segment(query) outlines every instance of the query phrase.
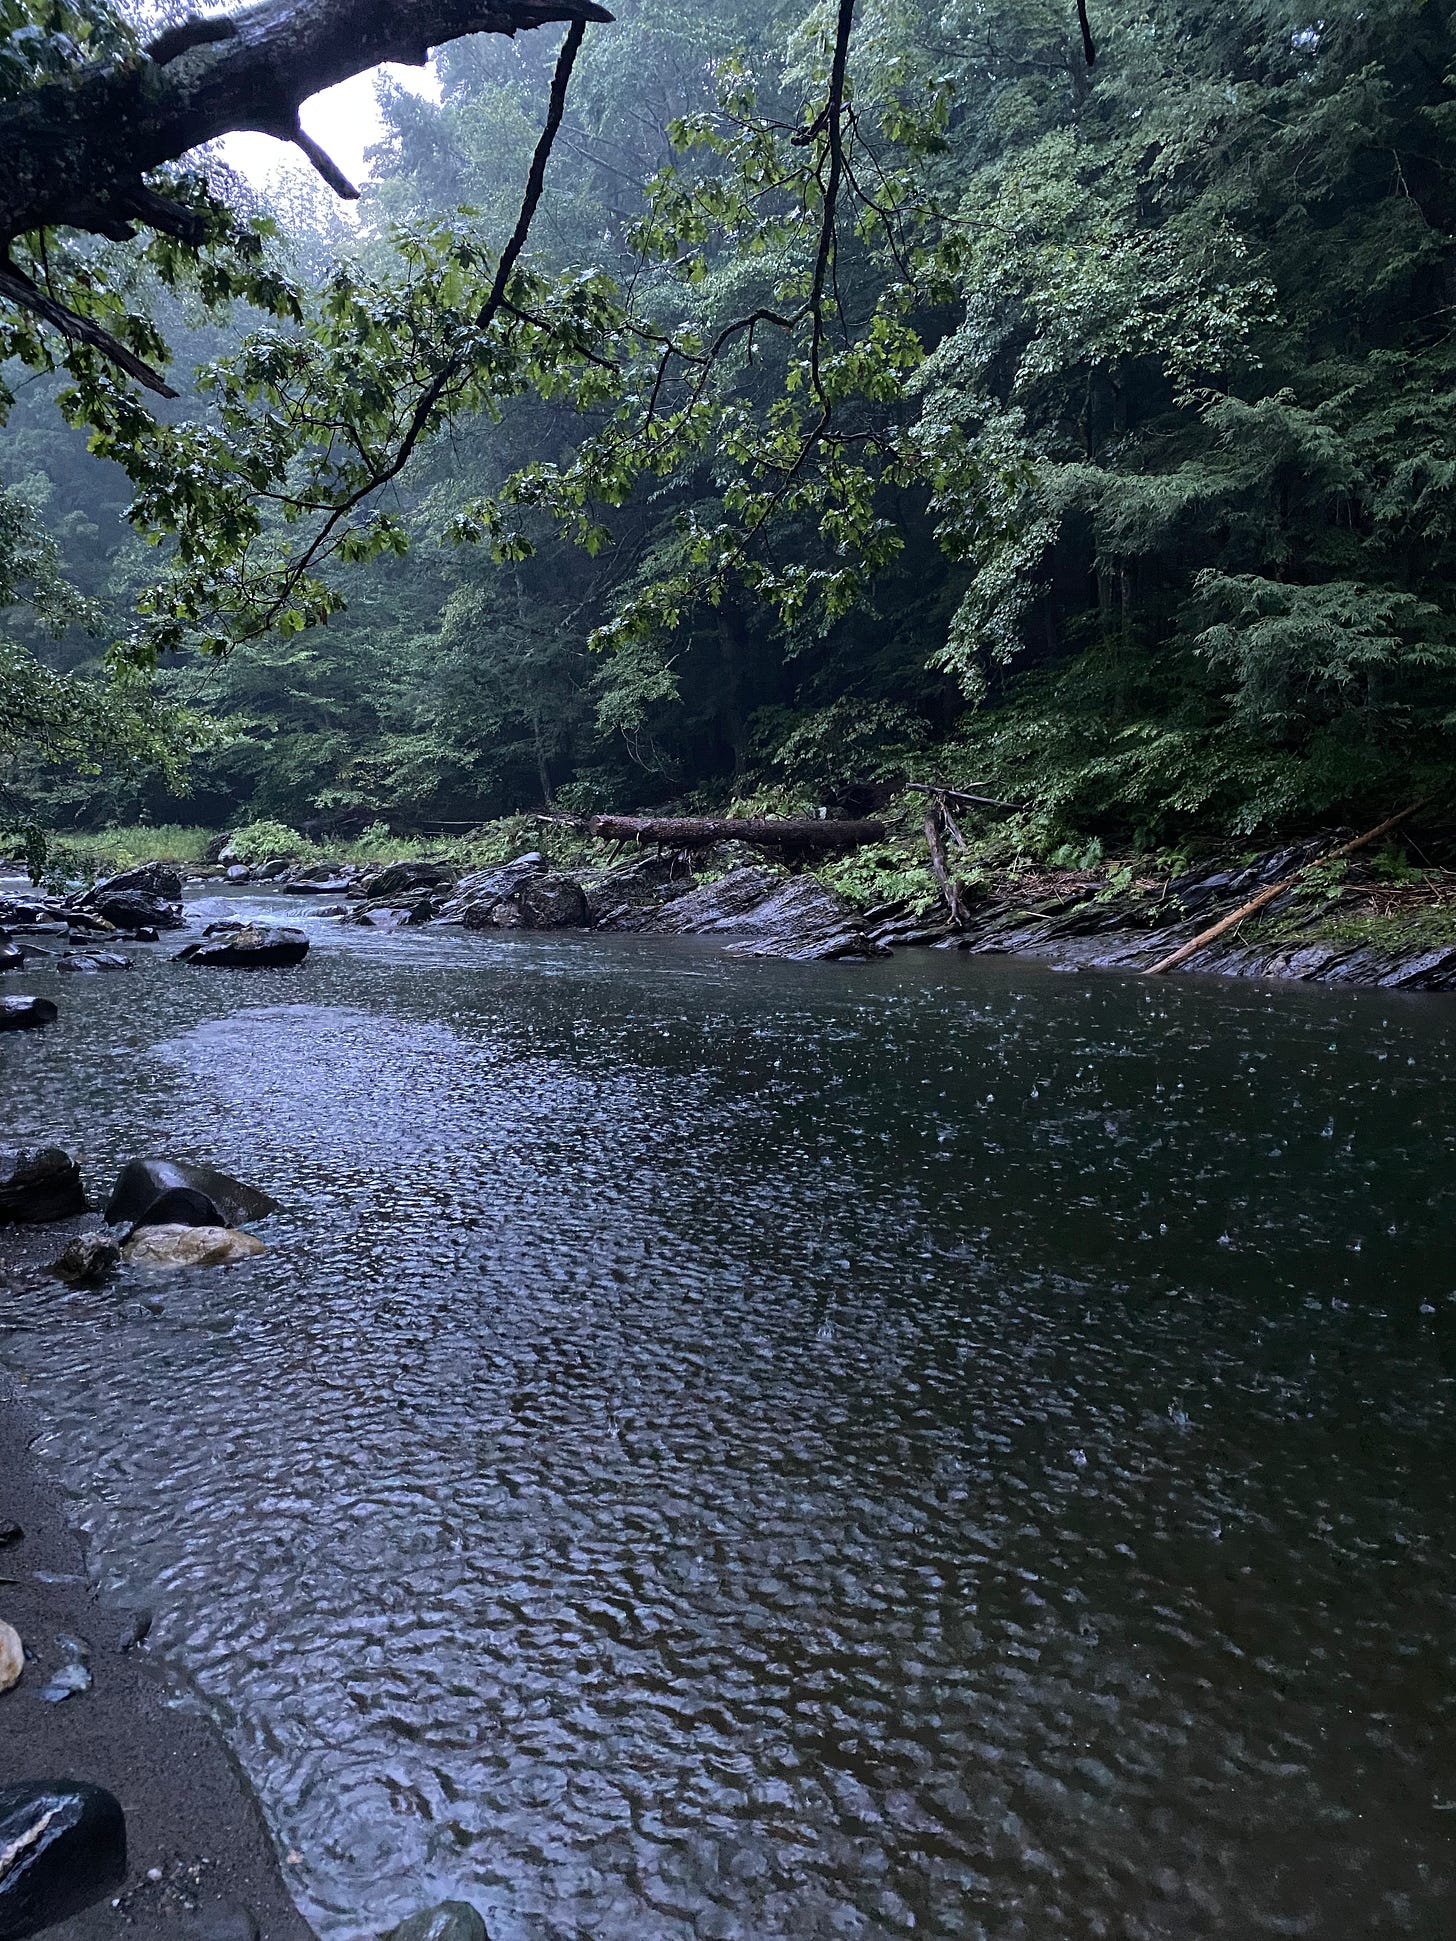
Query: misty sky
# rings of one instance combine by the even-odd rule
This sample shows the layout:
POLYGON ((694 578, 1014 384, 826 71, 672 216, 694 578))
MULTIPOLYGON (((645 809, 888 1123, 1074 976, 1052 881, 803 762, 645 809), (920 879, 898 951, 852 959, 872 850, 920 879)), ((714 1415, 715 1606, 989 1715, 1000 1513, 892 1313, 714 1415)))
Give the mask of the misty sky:
MULTIPOLYGON (((410 66, 390 65, 365 72, 311 98, 302 108, 301 118, 305 131, 325 149, 348 177, 358 185, 369 174, 363 152, 381 136, 382 124, 376 100, 376 78, 385 73, 414 93, 436 94, 435 70, 410 66)), ((295 147, 259 133, 233 133, 223 138, 219 148, 229 163, 261 188, 277 168, 309 167, 295 147)))

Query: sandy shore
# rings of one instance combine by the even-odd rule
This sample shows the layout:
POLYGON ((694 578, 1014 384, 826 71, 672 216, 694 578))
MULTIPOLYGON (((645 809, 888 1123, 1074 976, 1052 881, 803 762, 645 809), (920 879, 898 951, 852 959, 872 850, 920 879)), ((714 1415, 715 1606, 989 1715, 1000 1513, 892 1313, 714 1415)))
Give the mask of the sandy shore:
MULTIPOLYGON (((124 1806, 128 1828, 129 1874, 121 1893, 44 1932, 58 1941, 190 1941, 190 1937, 245 1935, 240 1909, 250 1910, 263 1941, 314 1941, 287 1893, 279 1862, 252 1793, 217 1732, 198 1709, 186 1706, 186 1685, 131 1640, 138 1614, 99 1602, 87 1577, 81 1543, 68 1524, 63 1497, 32 1451, 39 1424, 9 1375, 0 1370, 0 1524, 18 1523, 24 1537, 0 1547, 0 1615, 22 1635, 28 1664, 20 1684, 0 1698, 0 1782, 65 1777, 95 1781, 112 1791, 124 1806), (56 1642, 63 1632, 86 1641, 93 1687, 58 1704, 43 1701, 40 1688, 71 1654, 56 1642)), ((25 1284, 38 1265, 53 1258, 70 1233, 95 1225, 95 1219, 0 1230, 0 1277, 25 1284)))

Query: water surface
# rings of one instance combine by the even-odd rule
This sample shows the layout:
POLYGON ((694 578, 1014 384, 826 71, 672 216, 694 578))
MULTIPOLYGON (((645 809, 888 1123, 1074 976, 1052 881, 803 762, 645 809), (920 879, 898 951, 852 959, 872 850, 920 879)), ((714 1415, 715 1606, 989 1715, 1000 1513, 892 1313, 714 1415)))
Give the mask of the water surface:
POLYGON ((267 1256, 237 1268, 0 1306, 0 1351, 29 1381, 106 1584, 158 1610, 154 1645, 193 1673, 258 1788, 303 1907, 328 1941, 356 1941, 446 1893, 476 1901, 496 1941, 1016 1941, 1449 1935, 1456 1870, 1452 1376, 1456 1371, 1456 1060, 1449 1000, 1079 976, 931 951, 858 968, 740 963, 681 940, 372 935, 321 924, 307 965, 276 974, 193 970, 142 947, 132 976, 9 980, 62 1001, 57 1028, 0 1042, 5 1132, 79 1148, 96 1185, 137 1151, 206 1157, 277 1193, 267 1256))

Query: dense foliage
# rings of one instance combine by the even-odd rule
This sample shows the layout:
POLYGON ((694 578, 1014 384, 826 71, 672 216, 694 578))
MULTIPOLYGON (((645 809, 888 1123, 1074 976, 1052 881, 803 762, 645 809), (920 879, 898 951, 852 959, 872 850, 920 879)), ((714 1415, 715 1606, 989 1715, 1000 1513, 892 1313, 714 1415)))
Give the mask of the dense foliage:
POLYGON ((1094 4, 1095 67, 1064 0, 861 0, 841 77, 843 6, 640 0, 586 39, 526 250, 501 270, 545 112, 556 50, 540 36, 459 43, 441 55, 442 100, 388 99, 388 137, 354 234, 301 196, 218 215, 200 252, 70 244, 65 271, 141 354, 200 367, 189 396, 154 415, 93 349, 70 346, 57 384, 44 375, 56 346, 23 320, 7 336, 12 384, 0 597, 30 613, 0 657, 0 763, 31 814, 80 821, 174 812, 178 755, 196 740, 189 819, 461 825, 554 798, 574 808, 741 796, 861 806, 900 776, 940 774, 1027 804, 1045 839, 1158 840, 1351 816, 1447 784, 1456 677, 1452 317, 1456 317, 1456 15, 1412 0, 1305 15, 1289 5, 1094 4), (49 551, 17 509, 43 504, 49 551), (86 678, 110 639, 111 685, 86 678))

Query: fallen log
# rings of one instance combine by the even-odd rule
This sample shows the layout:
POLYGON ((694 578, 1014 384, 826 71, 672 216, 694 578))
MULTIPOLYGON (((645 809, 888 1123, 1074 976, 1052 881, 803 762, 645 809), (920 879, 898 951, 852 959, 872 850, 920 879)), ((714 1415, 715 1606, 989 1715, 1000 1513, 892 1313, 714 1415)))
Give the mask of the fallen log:
POLYGON ((1167 974, 1290 890, 1313 868, 1356 852, 1382 837, 1418 811, 1425 804, 1417 802, 1339 847, 1313 858, 1299 869, 1267 886, 1227 915, 1148 968, 1143 974, 1151 976, 1167 974))
POLYGON ((598 815, 587 818, 586 832, 599 839, 682 850, 702 848, 733 840, 759 848, 797 852, 844 850, 880 841, 887 835, 886 824, 877 820, 778 819, 764 818, 683 818, 598 815))

